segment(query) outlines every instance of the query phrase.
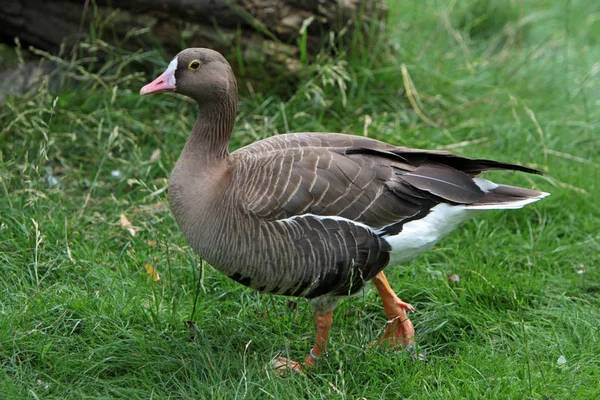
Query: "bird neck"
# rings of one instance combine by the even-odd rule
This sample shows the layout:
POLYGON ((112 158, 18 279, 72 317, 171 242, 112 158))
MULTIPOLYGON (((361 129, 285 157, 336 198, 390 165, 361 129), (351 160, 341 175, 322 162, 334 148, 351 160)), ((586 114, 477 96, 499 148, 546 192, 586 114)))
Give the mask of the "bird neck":
POLYGON ((237 95, 232 96, 228 96, 220 102, 199 104, 197 121, 183 151, 189 154, 207 159, 226 159, 229 155, 228 147, 231 137, 237 112, 237 95))

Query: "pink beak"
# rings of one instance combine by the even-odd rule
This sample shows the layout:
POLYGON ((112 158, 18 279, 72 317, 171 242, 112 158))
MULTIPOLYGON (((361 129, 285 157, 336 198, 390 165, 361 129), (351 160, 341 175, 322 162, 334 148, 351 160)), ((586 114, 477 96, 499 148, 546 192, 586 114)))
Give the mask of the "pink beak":
POLYGON ((158 77, 155 80, 141 88, 140 95, 143 95, 155 93, 167 91, 174 91, 176 88, 175 82, 176 82, 174 74, 175 70, 168 69, 158 77))

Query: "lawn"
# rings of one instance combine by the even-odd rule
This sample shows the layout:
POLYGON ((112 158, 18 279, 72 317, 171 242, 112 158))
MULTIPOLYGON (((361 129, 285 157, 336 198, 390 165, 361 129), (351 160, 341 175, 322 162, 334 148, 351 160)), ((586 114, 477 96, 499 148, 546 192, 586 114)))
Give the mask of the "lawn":
POLYGON ((114 44, 90 40, 77 58, 53 59, 64 79, 40 85, 32 95, 9 99, 0 109, 0 398, 133 398, 246 399, 511 398, 600 398, 600 352, 600 172, 600 4, 590 1, 389 1, 390 14, 384 31, 373 30, 371 39, 355 33, 349 50, 332 58, 320 57, 303 71, 300 83, 291 95, 243 90, 232 149, 274 134, 303 131, 326 131, 362 134, 399 145, 450 150, 462 155, 520 163, 546 172, 542 177, 500 172, 489 174, 494 180, 545 190, 553 195, 520 211, 492 211, 469 222, 431 251, 408 263, 389 270, 390 282, 401 298, 415 305, 416 342, 427 361, 414 361, 409 354, 367 346, 382 334, 386 320, 374 288, 341 303, 335 313, 328 355, 308 374, 277 377, 269 363, 278 354, 302 359, 315 339, 311 311, 308 301, 258 294, 235 283, 198 260, 179 231, 166 203, 166 180, 196 119, 193 103, 175 95, 138 97, 139 88, 167 66, 169 56, 154 48, 131 53, 114 44), (101 51, 105 58, 101 68, 94 59, 101 51))

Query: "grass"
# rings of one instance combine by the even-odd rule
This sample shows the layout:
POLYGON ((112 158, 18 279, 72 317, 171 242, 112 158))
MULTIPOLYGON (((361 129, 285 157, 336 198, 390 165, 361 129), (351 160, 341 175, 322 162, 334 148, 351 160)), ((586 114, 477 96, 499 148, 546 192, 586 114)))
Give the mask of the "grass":
POLYGON ((153 51, 130 53, 95 39, 81 49, 80 58, 54 59, 64 80, 39 86, 33 96, 8 99, 0 114, 0 398, 352 398, 599 398, 600 214, 600 133, 600 8, 590 1, 435 1, 419 2, 391 0, 388 26, 372 43, 358 33, 351 38, 352 48, 337 58, 320 58, 306 69, 293 96, 248 92, 243 95, 232 149, 276 133, 299 131, 332 131, 361 134, 410 147, 445 148, 467 156, 513 161, 544 170, 549 176, 529 178, 520 174, 493 173, 493 179, 552 192, 552 196, 520 211, 488 213, 467 224, 432 251, 389 272, 390 281, 401 297, 416 306, 417 344, 429 361, 416 363, 407 355, 364 346, 381 335, 386 321, 374 290, 343 302, 336 310, 329 354, 312 374, 278 379, 268 365, 277 353, 301 359, 312 344, 314 331, 308 302, 255 294, 199 262, 182 237, 166 205, 166 179, 195 120, 195 106, 185 99, 168 95, 140 98, 136 92, 151 76, 131 71, 152 70, 157 74, 167 64, 153 51), (156 282, 146 273, 145 264, 152 265, 161 276, 156 282), (192 320, 197 328, 192 341, 183 320, 192 320), (448 282, 450 272, 461 277, 458 284, 448 282))

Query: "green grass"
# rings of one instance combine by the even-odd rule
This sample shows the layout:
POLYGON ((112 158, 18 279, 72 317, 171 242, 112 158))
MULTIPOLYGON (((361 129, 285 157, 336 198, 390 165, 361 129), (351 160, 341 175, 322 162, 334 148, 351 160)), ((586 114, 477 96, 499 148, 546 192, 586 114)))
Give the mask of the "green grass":
POLYGON ((351 38, 352 48, 334 59, 320 58, 306 69, 296 92, 289 98, 250 92, 243 94, 232 149, 270 135, 291 131, 331 131, 362 134, 405 146, 449 149, 462 155, 511 161, 544 170, 547 178, 505 173, 490 174, 494 179, 552 192, 552 196, 520 211, 491 212, 469 222, 434 250, 390 271, 390 281, 401 297, 418 308, 412 316, 417 332, 417 343, 428 362, 414 362, 409 355, 364 346, 380 336, 386 323, 380 301, 372 289, 342 303, 335 313, 329 354, 311 374, 278 379, 268 365, 277 353, 303 359, 314 338, 310 305, 305 301, 259 295, 236 284, 199 261, 184 240, 166 206, 165 181, 195 120, 194 104, 171 94, 140 99, 136 91, 150 78, 133 70, 161 71, 166 64, 157 51, 131 53, 92 40, 75 61, 59 62, 63 81, 58 90, 42 84, 31 97, 10 99, 0 110, 0 398, 292 398, 600 398, 600 345, 598 335, 600 316, 600 156, 600 7, 591 1, 391 1, 388 26, 373 41, 357 33, 351 38), (153 264, 162 278, 153 283, 143 265, 153 264), (136 229, 135 237, 120 225, 122 212, 136 229), (193 320, 198 328, 192 341, 183 320, 193 320), (449 272, 460 275, 459 284, 448 283, 449 272), (157 148, 161 158, 150 159, 157 148))

